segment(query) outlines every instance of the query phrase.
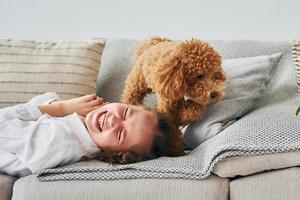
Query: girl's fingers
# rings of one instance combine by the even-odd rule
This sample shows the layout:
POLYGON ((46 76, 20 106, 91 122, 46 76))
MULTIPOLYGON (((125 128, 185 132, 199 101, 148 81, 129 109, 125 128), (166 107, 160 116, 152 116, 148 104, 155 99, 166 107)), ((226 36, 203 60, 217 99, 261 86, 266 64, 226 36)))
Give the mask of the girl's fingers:
POLYGON ((96 94, 88 94, 90 95, 85 95, 84 98, 86 101, 90 101, 96 99, 97 98, 96 94))
POLYGON ((99 98, 97 98, 92 101, 91 101, 87 103, 91 106, 95 106, 103 104, 103 99, 98 97, 99 98))
POLYGON ((97 99, 99 99, 103 101, 103 98, 102 97, 98 97, 97 95, 97 99))
POLYGON ((104 102, 103 98, 101 104, 96 105, 97 109, 99 107, 106 106, 104 105, 109 104, 109 102, 104 102))

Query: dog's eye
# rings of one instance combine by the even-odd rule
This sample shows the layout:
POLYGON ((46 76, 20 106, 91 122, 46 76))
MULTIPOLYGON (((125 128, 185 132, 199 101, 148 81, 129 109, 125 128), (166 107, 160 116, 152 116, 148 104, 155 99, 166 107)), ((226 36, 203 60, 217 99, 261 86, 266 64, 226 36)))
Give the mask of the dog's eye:
POLYGON ((198 80, 203 80, 203 76, 201 75, 199 75, 195 78, 198 80))

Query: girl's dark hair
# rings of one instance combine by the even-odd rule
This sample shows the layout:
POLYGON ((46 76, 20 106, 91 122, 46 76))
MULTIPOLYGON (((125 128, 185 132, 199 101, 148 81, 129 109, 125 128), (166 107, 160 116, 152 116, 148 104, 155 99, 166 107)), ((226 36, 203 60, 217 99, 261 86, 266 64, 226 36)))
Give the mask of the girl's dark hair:
POLYGON ((163 114, 153 110, 146 108, 146 109, 151 111, 154 115, 156 120, 156 132, 152 144, 150 152, 147 154, 138 154, 134 152, 130 151, 114 152, 100 152, 100 156, 96 157, 102 161, 107 162, 111 164, 125 164, 143 161, 152 159, 164 156, 168 156, 172 157, 185 155, 183 148, 182 142, 182 138, 180 130, 176 127, 174 122, 170 118, 163 114))

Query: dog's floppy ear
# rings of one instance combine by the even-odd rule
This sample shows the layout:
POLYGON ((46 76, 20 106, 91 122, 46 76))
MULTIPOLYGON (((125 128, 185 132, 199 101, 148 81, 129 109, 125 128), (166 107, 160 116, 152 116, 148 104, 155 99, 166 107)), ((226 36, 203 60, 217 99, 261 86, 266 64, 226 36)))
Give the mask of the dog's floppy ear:
POLYGON ((156 76, 156 85, 155 87, 158 93, 166 98, 172 99, 173 100, 177 100, 181 98, 182 98, 185 93, 187 86, 185 80, 184 66, 183 65, 178 57, 173 55, 169 57, 165 63, 157 70, 155 74, 156 76))

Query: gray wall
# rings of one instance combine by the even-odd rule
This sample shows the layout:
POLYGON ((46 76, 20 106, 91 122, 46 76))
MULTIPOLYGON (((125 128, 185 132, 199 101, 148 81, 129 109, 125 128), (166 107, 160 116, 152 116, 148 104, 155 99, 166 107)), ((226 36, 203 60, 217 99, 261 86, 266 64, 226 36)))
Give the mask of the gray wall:
POLYGON ((287 40, 296 38, 300 38, 300 10, 299 12, 300 1, 294 0, 207 0, 115 0, 21 0, 0 0, 0 37, 10 37, 24 39, 45 39, 49 40, 59 39, 63 40, 82 39, 87 39, 95 37, 117 38, 117 37, 141 39, 150 35, 158 35, 181 39, 185 38, 196 37, 204 39, 223 39, 227 40, 236 39, 277 40, 287 40))

